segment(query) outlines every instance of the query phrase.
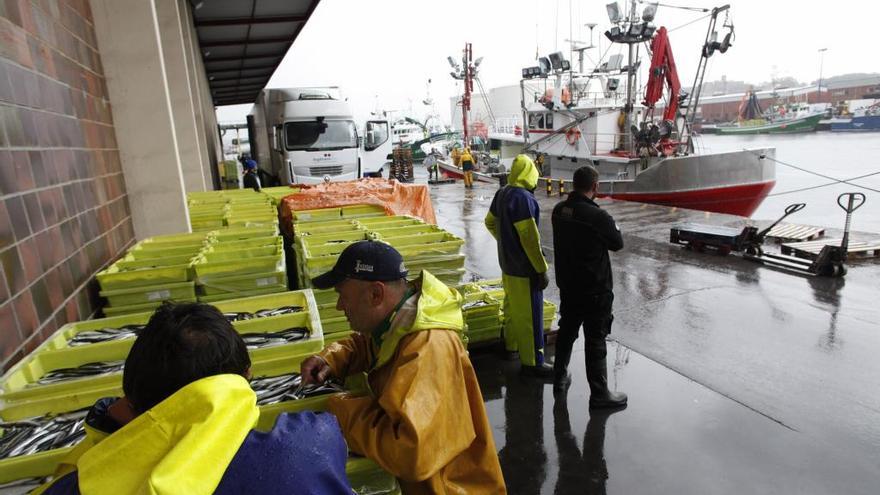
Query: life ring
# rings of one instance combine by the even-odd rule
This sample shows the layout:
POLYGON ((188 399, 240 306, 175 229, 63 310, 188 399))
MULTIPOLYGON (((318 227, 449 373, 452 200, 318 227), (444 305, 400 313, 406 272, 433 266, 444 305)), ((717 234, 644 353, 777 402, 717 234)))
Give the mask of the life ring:
POLYGON ((565 137, 568 144, 573 146, 579 141, 581 137, 581 133, 578 127, 575 126, 568 129, 565 134, 565 137))

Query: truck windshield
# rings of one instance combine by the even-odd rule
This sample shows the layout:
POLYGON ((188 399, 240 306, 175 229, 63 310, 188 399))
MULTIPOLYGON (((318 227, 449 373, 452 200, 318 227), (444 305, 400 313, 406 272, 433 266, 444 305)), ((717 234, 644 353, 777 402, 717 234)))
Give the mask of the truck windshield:
POLYGON ((326 120, 322 122, 315 121, 295 122, 285 123, 286 150, 315 150, 313 151, 358 147, 355 124, 351 121, 338 121, 326 120), (322 133, 321 130, 323 126, 327 126, 322 133))

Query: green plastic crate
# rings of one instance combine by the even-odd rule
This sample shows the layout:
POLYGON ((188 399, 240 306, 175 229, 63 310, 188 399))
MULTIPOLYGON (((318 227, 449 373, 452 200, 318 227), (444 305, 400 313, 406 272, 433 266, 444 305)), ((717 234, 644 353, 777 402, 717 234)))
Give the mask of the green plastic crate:
POLYGON ((298 223, 320 221, 333 220, 337 220, 342 218, 341 208, 335 207, 337 208, 329 208, 306 210, 299 210, 293 211, 293 222, 298 223))
MULTIPOLYGON (((147 312, 152 312, 164 302, 162 301, 151 302, 138 304, 117 306, 107 306, 101 309, 106 317, 113 317, 138 313, 147 312)), ((175 300, 175 302, 196 302, 196 297, 175 300)))
POLYGON ((415 217, 404 215, 394 215, 390 216, 376 217, 358 219, 358 223, 368 228, 383 226, 402 226, 420 224, 426 223, 422 220, 415 217))
POLYGON ((229 276, 285 270, 283 250, 276 246, 272 255, 247 257, 250 250, 236 251, 221 253, 209 253, 199 258, 193 266, 197 280, 212 276, 219 276, 224 275, 229 276))
POLYGON ((226 294, 232 294, 247 291, 267 289, 271 287, 286 287, 287 281, 287 276, 286 271, 274 271, 268 272, 242 275, 228 276, 206 277, 198 280, 197 290, 200 301, 203 296, 210 296, 226 294))
POLYGON ((350 205, 341 207, 341 216, 345 218, 361 218, 382 217, 386 216, 385 208, 379 205, 364 204, 360 205, 350 205))
POLYGON ((396 237, 424 233, 442 232, 442 230, 435 225, 429 224, 415 224, 415 225, 388 227, 367 227, 371 232, 380 234, 383 237, 396 237))
POLYGON ((332 221, 309 222, 299 223, 294 223, 293 228, 293 232, 296 239, 313 235, 327 234, 331 234, 344 231, 363 231, 364 228, 350 220, 336 220, 332 221))
MULTIPOLYGON (((96 275, 99 284, 103 290, 125 289, 140 286, 150 286, 162 284, 168 284, 188 281, 192 279, 193 265, 197 256, 186 262, 178 264, 162 264, 162 262, 171 260, 170 258, 154 260, 147 260, 125 259, 118 261, 96 275)), ((173 261, 178 261, 175 257, 173 261)))
POLYGON ((151 286, 141 286, 128 289, 105 290, 100 292, 100 296, 106 298, 110 307, 126 306, 150 303, 160 303, 166 300, 191 300, 195 298, 195 290, 193 282, 180 282, 182 283, 166 284, 151 286))
POLYGON ((201 302, 213 304, 219 302, 234 299, 250 297, 273 294, 287 291, 287 284, 278 284, 280 285, 269 286, 258 289, 247 290, 234 293, 217 294, 211 295, 199 296, 198 299, 201 302))

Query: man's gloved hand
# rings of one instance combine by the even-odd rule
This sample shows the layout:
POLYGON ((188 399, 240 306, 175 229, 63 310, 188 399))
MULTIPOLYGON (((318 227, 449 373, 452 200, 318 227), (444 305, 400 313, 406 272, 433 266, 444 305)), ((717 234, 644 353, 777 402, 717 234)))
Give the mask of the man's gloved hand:
POLYGON ((531 282, 533 286, 539 290, 543 290, 547 288, 549 284, 549 277, 547 271, 540 273, 536 274, 531 277, 531 282))
POLYGON ((315 355, 308 358, 301 363, 301 372, 302 382, 304 385, 321 384, 325 382, 331 375, 331 368, 324 359, 319 356, 315 355))

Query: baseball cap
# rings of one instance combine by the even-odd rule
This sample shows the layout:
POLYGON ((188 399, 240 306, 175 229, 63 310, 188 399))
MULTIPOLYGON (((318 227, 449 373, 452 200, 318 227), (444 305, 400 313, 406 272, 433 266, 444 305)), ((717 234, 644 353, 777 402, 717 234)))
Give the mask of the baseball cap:
POLYGON ((406 277, 408 272, 405 267, 401 254, 391 246, 383 242, 366 240, 354 243, 345 248, 330 271, 312 279, 312 285, 319 289, 328 289, 335 286, 347 278, 372 281, 387 281, 398 280, 406 277))

